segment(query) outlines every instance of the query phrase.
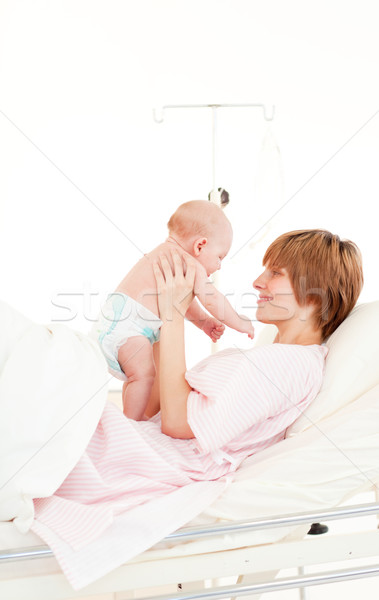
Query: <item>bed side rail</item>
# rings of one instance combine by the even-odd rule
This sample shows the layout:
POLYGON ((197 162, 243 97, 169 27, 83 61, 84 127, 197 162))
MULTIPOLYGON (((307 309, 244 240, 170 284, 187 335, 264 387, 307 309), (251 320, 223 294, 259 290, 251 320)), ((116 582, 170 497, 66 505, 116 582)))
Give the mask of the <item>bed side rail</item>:
MULTIPOLYGON (((368 503, 336 508, 329 510, 320 510, 303 512, 296 515, 292 514, 281 515, 269 518, 244 521, 237 521, 230 523, 219 523, 198 527, 195 526, 182 528, 166 537, 163 541, 173 541, 192 540, 204 537, 210 537, 227 534, 276 528, 281 527, 295 526, 322 521, 338 520, 361 517, 379 514, 379 503, 368 503)), ((54 553, 46 546, 34 546, 27 548, 20 548, 4 550, 0 551, 0 562, 39 558, 52 557, 54 553)))

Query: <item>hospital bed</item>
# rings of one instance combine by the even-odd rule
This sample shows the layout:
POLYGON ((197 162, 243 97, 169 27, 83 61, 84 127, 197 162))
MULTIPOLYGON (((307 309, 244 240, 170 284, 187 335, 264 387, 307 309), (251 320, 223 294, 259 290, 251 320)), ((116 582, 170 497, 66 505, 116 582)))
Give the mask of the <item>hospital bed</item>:
MULTIPOLYGON (((323 386, 317 398, 299 419, 288 429, 285 440, 247 459, 237 472, 233 481, 215 502, 186 527, 169 536, 157 545, 88 586, 76 592, 70 587, 50 551, 34 533, 19 533, 12 522, 0 522, 0 597, 8 600, 82 598, 103 595, 105 599, 124 600, 135 597, 193 599, 244 597, 258 598, 261 593, 298 587, 303 598, 307 586, 379 575, 379 531, 376 524, 379 511, 379 376, 379 301, 358 306, 327 342, 329 349, 323 386), (316 536, 307 535, 311 523, 343 521, 347 524, 342 532, 316 536), (365 565, 346 569, 346 562, 365 558, 365 565), (279 573, 284 569, 296 569, 296 575, 284 578, 279 573), (318 572, 305 574, 304 569, 317 564, 318 572), (344 568, 329 568, 330 563, 344 562, 344 568), (349 524, 352 517, 359 529, 350 529, 349 524)), ((273 340, 273 329, 267 326, 258 343, 267 343, 273 340)))

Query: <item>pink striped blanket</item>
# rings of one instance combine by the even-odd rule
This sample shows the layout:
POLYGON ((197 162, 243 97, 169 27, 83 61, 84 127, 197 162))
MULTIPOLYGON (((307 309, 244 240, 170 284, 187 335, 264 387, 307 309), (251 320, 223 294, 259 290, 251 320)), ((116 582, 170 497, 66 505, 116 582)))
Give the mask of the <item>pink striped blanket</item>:
POLYGON ((85 586, 156 543, 171 532, 187 523, 217 498, 231 481, 233 473, 245 458, 283 439, 287 428, 305 409, 318 393, 322 380, 327 347, 273 344, 245 351, 229 349, 205 359, 185 374, 193 390, 188 398, 188 421, 196 437, 191 440, 173 439, 161 433, 159 415, 146 422, 136 422, 124 417, 117 407, 108 403, 86 450, 72 471, 52 496, 35 500, 35 518, 32 528, 53 550, 65 574, 75 589, 85 586))

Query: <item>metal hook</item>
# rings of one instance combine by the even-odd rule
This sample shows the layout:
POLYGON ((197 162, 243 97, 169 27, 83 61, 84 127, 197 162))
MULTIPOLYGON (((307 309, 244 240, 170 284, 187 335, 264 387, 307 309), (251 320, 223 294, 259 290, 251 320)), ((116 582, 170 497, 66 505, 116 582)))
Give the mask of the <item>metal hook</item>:
POLYGON ((158 108, 154 108, 153 111, 153 117, 155 122, 158 123, 158 124, 163 122, 164 120, 164 107, 160 107, 158 108))
POLYGON ((223 108, 261 108, 263 112, 264 119, 267 121, 271 121, 274 119, 275 109, 275 105, 271 105, 271 111, 269 112, 265 104, 197 104, 199 105, 193 104, 194 105, 188 104, 190 105, 167 105, 159 107, 153 109, 153 118, 156 123, 161 123, 164 121, 165 111, 166 109, 201 108, 210 108, 214 109, 223 108))
POLYGON ((263 109, 264 119, 267 121, 271 121, 274 119, 275 111, 275 105, 272 105, 271 108, 271 114, 269 117, 267 114, 267 110, 266 105, 263 105, 263 109))

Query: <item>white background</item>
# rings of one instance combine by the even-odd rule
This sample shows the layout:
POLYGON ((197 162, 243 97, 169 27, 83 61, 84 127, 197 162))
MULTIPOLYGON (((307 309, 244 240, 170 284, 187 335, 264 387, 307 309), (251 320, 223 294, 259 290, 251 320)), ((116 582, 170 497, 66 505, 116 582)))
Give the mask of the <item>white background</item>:
MULTIPOLYGON (((264 249, 278 233, 299 228, 322 227, 354 240, 362 249, 366 282, 360 301, 378 300, 379 100, 379 13, 377 0, 0 0, 0 297, 37 322, 59 321, 86 332, 102 301, 141 255, 166 237, 166 221, 178 204, 191 199, 206 198, 212 186, 212 122, 210 110, 167 110, 163 124, 155 124, 151 109, 166 104, 263 103, 277 107, 271 129, 281 153, 284 188, 282 196, 270 196, 270 172, 262 180, 261 147, 268 126, 260 109, 222 109, 218 110, 217 185, 228 189, 232 201, 226 211, 234 227, 234 244, 219 277, 220 288, 230 294, 235 306, 254 316, 254 309, 240 306, 242 297, 260 271, 264 249), (263 240, 258 229, 283 205, 263 240), (257 180, 269 187, 257 195, 257 180)), ((193 327, 188 327, 188 364, 209 353, 210 341, 193 327)), ((368 587, 362 582, 344 584, 345 597, 375 597, 376 580, 368 587)), ((227 332, 221 344, 249 346, 250 342, 241 335, 227 332)), ((312 597, 334 597, 334 586, 312 589, 312 597)))
MULTIPOLYGON (((322 227, 354 240, 363 252, 366 282, 361 301, 378 299, 377 209, 379 194, 379 64, 378 7, 376 0, 345 1, 267 0, 4 0, 0 2, 0 203, 1 297, 35 321, 59 321, 86 332, 101 302, 140 256, 166 237, 166 222, 178 204, 191 199, 206 198, 212 186, 212 115, 210 110, 167 110, 163 124, 154 123, 152 109, 166 104, 263 103, 277 107, 271 129, 280 151, 284 185, 282 197, 257 192, 257 180, 262 182, 261 147, 268 125, 260 109, 218 109, 217 184, 229 190, 231 202, 227 212, 234 229, 234 243, 219 278, 220 289, 230 294, 236 308, 254 316, 254 302, 241 299, 259 273, 264 249, 278 233, 299 228, 322 227), (264 238, 256 231, 284 204, 264 238)), ((192 326, 188 331, 188 360, 190 364, 209 352, 210 340, 192 326)), ((250 346, 248 338, 228 331, 222 345, 250 346)), ((270 176, 262 179, 270 187, 270 176)))

